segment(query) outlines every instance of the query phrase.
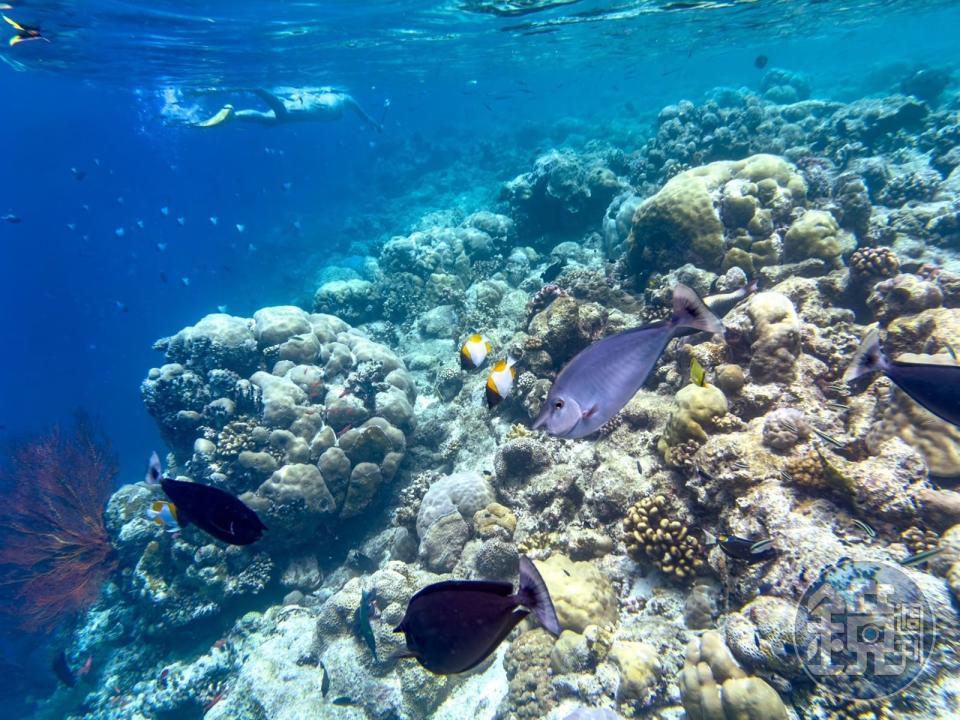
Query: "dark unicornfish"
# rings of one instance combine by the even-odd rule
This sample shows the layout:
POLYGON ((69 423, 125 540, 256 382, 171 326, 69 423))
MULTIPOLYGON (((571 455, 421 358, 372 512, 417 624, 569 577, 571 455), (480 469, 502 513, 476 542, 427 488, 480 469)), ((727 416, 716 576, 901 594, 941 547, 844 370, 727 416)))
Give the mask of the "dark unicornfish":
POLYGON ((65 651, 61 650, 55 657, 52 664, 52 669, 57 678, 66 686, 72 688, 76 686, 77 682, 77 678, 74 672, 69 666, 65 651))
POLYGON ((874 329, 869 332, 844 375, 845 382, 850 383, 862 376, 876 372, 883 373, 911 398, 936 416, 956 426, 960 426, 960 365, 895 361, 888 358, 881 348, 878 331, 874 329))
POLYGON ((326 697, 329 691, 330 685, 330 681, 328 673, 324 663, 321 661, 319 662, 322 674, 321 685, 321 692, 323 697, 326 697))
POLYGON ((581 438, 596 431, 619 412, 643 385, 671 339, 684 327, 714 333, 723 333, 723 324, 705 305, 692 289, 679 283, 673 290, 673 313, 669 320, 625 331, 598 341, 577 354, 561 371, 552 386, 533 428, 543 427, 552 435, 569 438, 581 438))
POLYGON ((176 480, 164 477, 161 481, 161 487, 164 492, 176 506, 178 520, 180 527, 185 527, 188 523, 192 523, 205 532, 226 543, 236 545, 248 545, 260 539, 266 527, 254 511, 237 498, 217 488, 199 483, 176 480))
POLYGON ((448 581, 432 584, 418 591, 409 602, 405 615, 394 632, 404 632, 407 650, 399 657, 413 657, 427 670, 439 674, 461 673, 473 668, 492 653, 520 621, 532 612, 542 626, 555 635, 560 635, 560 626, 547 587, 532 562, 525 556, 520 557, 520 588, 515 594, 510 583, 487 581, 448 581))

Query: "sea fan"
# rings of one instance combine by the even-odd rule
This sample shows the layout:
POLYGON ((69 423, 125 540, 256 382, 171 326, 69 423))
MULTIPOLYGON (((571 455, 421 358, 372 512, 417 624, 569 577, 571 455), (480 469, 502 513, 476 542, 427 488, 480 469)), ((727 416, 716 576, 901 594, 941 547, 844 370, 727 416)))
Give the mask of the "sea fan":
POLYGON ((0 586, 4 591, 0 608, 25 630, 51 631, 64 619, 88 606, 97 599, 103 581, 117 567, 117 557, 104 526, 104 508, 119 470, 107 440, 87 417, 79 415, 69 433, 55 427, 43 436, 19 441, 13 445, 0 476, 0 586))

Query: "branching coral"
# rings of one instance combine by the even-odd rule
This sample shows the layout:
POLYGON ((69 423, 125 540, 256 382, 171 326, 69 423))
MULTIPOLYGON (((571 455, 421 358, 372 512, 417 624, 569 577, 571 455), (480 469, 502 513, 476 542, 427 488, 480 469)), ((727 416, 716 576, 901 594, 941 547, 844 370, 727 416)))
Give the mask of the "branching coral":
POLYGON ((79 416, 73 429, 67 433, 55 428, 45 436, 17 445, 1 480, 9 489, 0 506, 0 585, 13 589, 11 600, 0 609, 15 616, 19 624, 29 630, 50 630, 71 613, 84 609, 97 598, 102 581, 117 567, 116 554, 105 529, 103 511, 117 473, 117 467, 107 441, 88 419, 79 416))
POLYGON ((667 505, 667 498, 663 494, 641 499, 630 509, 624 522, 625 538, 628 551, 635 559, 647 558, 663 572, 680 580, 692 580, 703 564, 701 544, 697 538, 690 534, 688 525, 677 518, 667 505))

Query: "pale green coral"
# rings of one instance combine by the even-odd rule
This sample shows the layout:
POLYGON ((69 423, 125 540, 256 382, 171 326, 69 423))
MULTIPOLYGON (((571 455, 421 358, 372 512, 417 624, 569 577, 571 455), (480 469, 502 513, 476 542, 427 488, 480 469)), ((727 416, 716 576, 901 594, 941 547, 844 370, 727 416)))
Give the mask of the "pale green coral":
POLYGON ((840 229, 836 220, 829 212, 818 210, 809 210, 794 222, 784 236, 784 247, 787 258, 793 260, 803 260, 809 258, 816 258, 830 260, 839 256, 850 242, 846 236, 840 229))
POLYGON ((617 667, 620 672, 621 682, 619 687, 618 700, 623 703, 634 703, 644 706, 649 705, 655 695, 662 668, 657 649, 648 643, 631 641, 617 640, 611 648, 608 657, 617 667))
POLYGON ((680 445, 685 442, 692 440, 702 444, 707 441, 708 431, 714 429, 717 421, 728 413, 728 405, 724 393, 717 387, 708 383, 702 386, 691 383, 681 389, 675 396, 676 407, 669 419, 657 447, 664 453, 671 447, 680 445))
POLYGON ((776 156, 760 154, 737 161, 719 161, 685 171, 668 181, 658 193, 640 204, 635 213, 627 250, 628 265, 634 272, 641 273, 648 267, 691 261, 703 267, 725 269, 737 265, 752 273, 759 266, 778 262, 778 250, 773 238, 775 221, 783 221, 794 206, 802 202, 806 195, 806 187, 802 178, 791 164, 776 156))
POLYGON ((761 678, 750 676, 737 664, 719 633, 707 630, 700 638, 695 638, 688 644, 686 660, 679 679, 682 703, 690 720, 785 720, 789 717, 786 707, 777 692, 761 678))

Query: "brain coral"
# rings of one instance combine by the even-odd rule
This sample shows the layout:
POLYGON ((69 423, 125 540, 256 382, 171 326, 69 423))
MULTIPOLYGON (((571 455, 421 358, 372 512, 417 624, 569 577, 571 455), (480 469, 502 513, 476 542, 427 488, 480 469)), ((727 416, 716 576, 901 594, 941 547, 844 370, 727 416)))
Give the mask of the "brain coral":
POLYGON ((615 624, 618 616, 617 599, 610 580, 591 562, 574 562, 564 554, 555 554, 546 560, 537 562, 537 567, 548 587, 562 628, 582 633, 588 625, 598 625, 615 624))

